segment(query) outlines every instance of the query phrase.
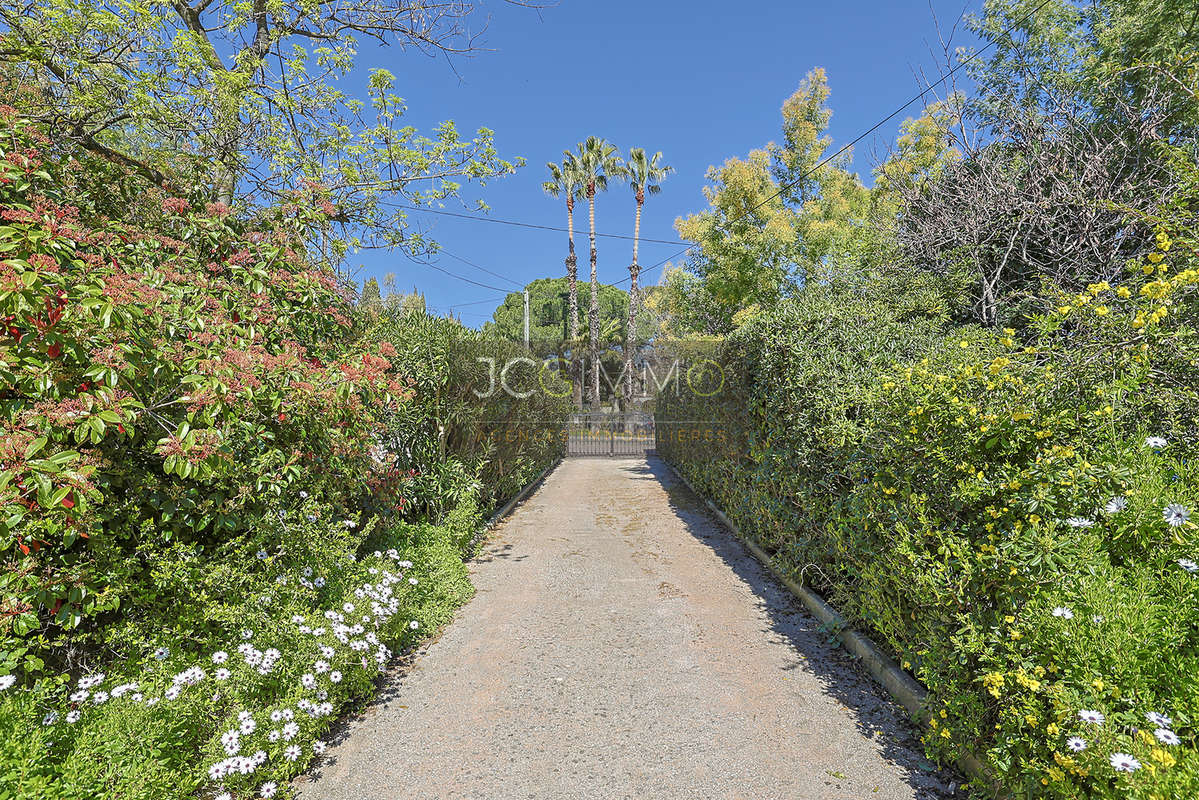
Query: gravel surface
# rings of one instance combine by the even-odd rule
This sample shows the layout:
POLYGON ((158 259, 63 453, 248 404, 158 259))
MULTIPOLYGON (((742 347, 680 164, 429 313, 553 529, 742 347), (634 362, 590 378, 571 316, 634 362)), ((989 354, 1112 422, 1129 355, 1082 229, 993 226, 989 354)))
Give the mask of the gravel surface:
POLYGON ((374 704, 347 723, 324 758, 296 787, 305 800, 384 800, 392 798, 789 798, 844 800, 952 797, 958 779, 926 762, 903 710, 888 700, 806 612, 658 460, 568 459, 496 530, 471 568, 478 593, 443 634, 400 667, 374 704))

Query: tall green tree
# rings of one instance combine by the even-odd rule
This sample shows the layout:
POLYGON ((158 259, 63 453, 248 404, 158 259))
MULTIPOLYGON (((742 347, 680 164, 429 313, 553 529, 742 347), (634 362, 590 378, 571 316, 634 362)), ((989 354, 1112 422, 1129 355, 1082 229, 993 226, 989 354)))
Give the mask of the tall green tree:
POLYGON ((598 409, 600 400, 599 324, 597 257, 595 226, 595 199, 597 192, 607 191, 609 179, 621 179, 625 173, 623 161, 616 153, 616 146, 598 137, 591 136, 577 146, 577 154, 589 207, 589 224, 591 300, 588 317, 589 327, 589 353, 591 364, 590 377, 588 381, 590 405, 594 409, 598 409))
POLYGON ((418 205, 456 195, 462 179, 483 181, 512 171, 515 164, 499 157, 487 128, 465 139, 448 120, 424 136, 406 122, 404 101, 393 92, 395 80, 387 70, 371 69, 363 85, 356 77, 359 41, 438 53, 463 53, 475 48, 469 26, 475 14, 473 3, 420 0, 178 0, 151 3, 105 2, 101 0, 41 0, 35 3, 0 2, 0 60, 24 115, 46 125, 59 141, 68 141, 146 178, 169 193, 230 204, 251 197, 264 204, 303 201, 324 207, 331 223, 321 235, 326 254, 336 258, 358 245, 395 246, 418 253, 427 243, 405 225, 406 214, 394 201, 418 205))
POLYGON ((745 159, 731 158, 719 167, 710 167, 706 176, 711 183, 703 189, 710 207, 691 216, 676 218, 675 227, 680 237, 696 244, 698 252, 689 259, 688 270, 699 280, 690 280, 679 274, 666 283, 668 290, 702 294, 706 299, 705 323, 699 333, 723 334, 735 327, 738 314, 754 308, 767 308, 795 288, 796 238, 795 216, 787 207, 771 174, 769 153, 764 150, 754 150, 745 159))
POLYGON ((571 354, 571 379, 573 384, 575 407, 581 409, 583 384, 577 350, 579 337, 578 315, 577 263, 573 231, 573 216, 575 203, 584 196, 585 189, 579 157, 566 150, 561 165, 550 162, 546 165, 551 177, 543 185, 543 190, 551 197, 564 199, 567 213, 568 231, 568 254, 566 261, 569 296, 568 326, 564 334, 570 343, 571 354))
POLYGON ((624 402, 627 409, 631 401, 633 385, 632 371, 633 345, 632 339, 636 336, 636 322, 638 307, 640 302, 638 281, 640 270, 638 259, 639 236, 642 212, 646 196, 660 193, 662 181, 675 169, 663 163, 661 150, 649 158, 643 148, 631 148, 626 169, 636 203, 632 262, 629 268, 630 281, 628 318, 624 346, 624 402))
POLYGON ((365 313, 372 315, 378 315, 383 309, 383 303, 379 285, 376 278, 372 277, 365 281, 359 301, 359 308, 365 313))

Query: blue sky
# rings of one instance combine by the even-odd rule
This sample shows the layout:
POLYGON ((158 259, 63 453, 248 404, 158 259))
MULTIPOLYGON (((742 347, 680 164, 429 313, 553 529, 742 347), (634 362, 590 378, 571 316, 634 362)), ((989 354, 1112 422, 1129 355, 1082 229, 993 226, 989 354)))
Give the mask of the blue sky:
MULTIPOLYGON (((556 7, 535 11, 491 0, 483 51, 453 63, 394 48, 362 48, 360 65, 386 67, 397 77, 396 92, 408 101, 407 121, 424 130, 452 118, 464 134, 484 125, 493 129, 502 156, 523 156, 529 164, 513 176, 463 191, 468 207, 480 196, 491 208, 489 216, 546 225, 565 226, 565 207, 541 193, 546 163, 591 134, 607 138, 625 152, 633 146, 660 151, 677 172, 646 202, 641 235, 675 242, 674 219, 705 207, 702 190, 706 168, 779 138, 780 106, 813 66, 825 67, 830 82, 834 147, 857 137, 918 91, 918 69, 934 75, 941 52, 936 21, 946 33, 964 13, 977 13, 982 0, 863 0, 856 2, 762 1, 564 0, 556 7)), ((419 214, 420 223, 448 252, 507 277, 513 284, 440 253, 436 264, 473 280, 511 291, 535 278, 563 276, 566 234, 419 214)), ((430 310, 458 315, 470 327, 482 324, 502 299, 503 292, 466 283, 391 252, 359 252, 359 281, 394 271, 400 289, 424 291, 430 310)), ((597 231, 631 235, 633 212, 631 193, 623 183, 597 199, 597 231)), ((904 117, 920 111, 918 103, 855 148, 855 168, 868 183, 873 153, 884 151, 904 117)), ((631 243, 600 239, 599 280, 611 283, 627 275, 631 243)), ((641 245, 641 264, 650 265, 680 248, 649 243, 641 245)), ((585 209, 578 217, 581 274, 586 268, 585 209)), ((959 23, 952 43, 969 47, 977 43, 959 23)), ((645 283, 656 283, 661 270, 645 275, 645 283)), ((465 211, 453 200, 446 210, 465 211)))

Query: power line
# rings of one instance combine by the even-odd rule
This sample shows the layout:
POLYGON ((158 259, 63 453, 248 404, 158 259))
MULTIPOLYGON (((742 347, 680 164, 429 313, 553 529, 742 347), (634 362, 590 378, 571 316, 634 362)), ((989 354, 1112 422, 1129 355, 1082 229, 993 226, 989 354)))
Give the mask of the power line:
POLYGON ((428 266, 449 276, 473 285, 497 291, 508 292, 508 290, 502 287, 495 286, 477 281, 458 274, 430 262, 421 262, 424 266, 428 266))
MULTIPOLYGON (((781 185, 778 190, 730 222, 736 222, 745 218, 803 180, 831 160, 876 131, 911 105, 925 96, 931 88, 943 82, 997 44, 999 36, 963 61, 863 133, 820 161, 795 179, 781 185)), ((1003 31, 1002 36, 1006 37, 1029 20, 1053 0, 1043 0, 1034 9, 1003 31)), ((693 244, 642 270, 643 273, 651 271, 684 254, 698 246, 693 244)), ((611 285, 616 286, 629 282, 631 278, 627 277, 611 285)))
POLYGON ((452 304, 446 307, 451 309, 456 308, 497 302, 506 299, 507 295, 496 298, 489 298, 481 300, 452 304))
POLYGON ((502 274, 490 270, 449 251, 439 244, 436 252, 444 253, 454 259, 483 272, 511 283, 521 289, 523 289, 523 285, 502 274))
MULTIPOLYGON (((492 217, 484 217, 436 209, 393 203, 385 203, 391 207, 419 213, 427 213, 464 219, 472 221, 493 223, 525 228, 566 233, 570 230, 565 227, 543 225, 492 217)), ((629 240, 634 240, 634 236, 596 232, 596 237, 629 240)), ((637 237, 641 243, 651 243, 677 245, 678 241, 664 240, 642 237, 637 237)), ((584 236, 588 233, 580 228, 574 232, 580 236, 584 236)))

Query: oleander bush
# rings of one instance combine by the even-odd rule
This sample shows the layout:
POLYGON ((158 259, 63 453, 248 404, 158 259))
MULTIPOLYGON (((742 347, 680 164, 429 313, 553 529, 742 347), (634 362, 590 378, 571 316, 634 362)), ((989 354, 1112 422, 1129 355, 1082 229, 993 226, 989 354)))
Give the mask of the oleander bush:
MULTIPOLYGON (((368 696, 391 657, 443 622, 472 591, 461 559, 488 512, 560 453, 561 436, 499 441, 455 432, 489 430, 480 421, 505 409, 482 405, 435 417, 441 398, 475 377, 437 359, 470 334, 456 323, 414 317, 384 334, 355 308, 353 293, 309 246, 336 212, 316 184, 249 219, 200 199, 171 196, 127 176, 111 181, 112 168, 47 137, 8 107, 0 107, 0 535, 0 798, 273 797, 323 749, 320 738, 347 705, 368 696)), ((526 412, 562 422, 556 404, 526 412)))
POLYGON ((1194 217, 1199 186, 1194 168, 1179 175, 1180 196, 1169 215, 1135 220, 1145 239, 1118 279, 1068 295, 1043 286, 1039 312, 1020 330, 951 324, 940 304, 890 283, 841 291, 817 284, 737 330, 721 347, 727 389, 711 397, 679 396, 658 399, 659 449, 785 568, 875 635, 930 690, 925 741, 931 755, 948 760, 966 751, 979 754, 1009 797, 1185 799, 1199 795, 1199 564, 1199 538, 1192 515, 1199 499, 1199 232, 1194 217), (696 436, 692 420, 710 420, 696 436))

